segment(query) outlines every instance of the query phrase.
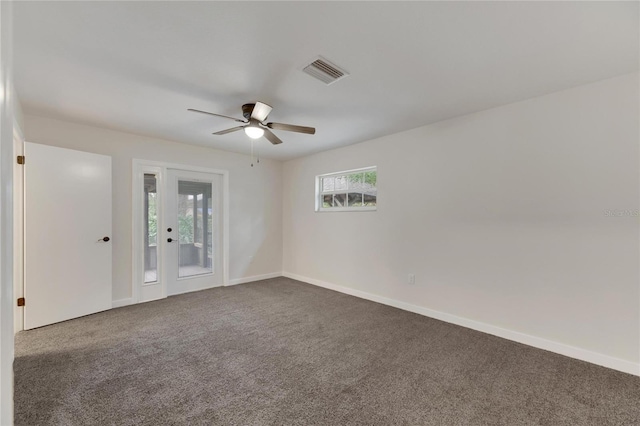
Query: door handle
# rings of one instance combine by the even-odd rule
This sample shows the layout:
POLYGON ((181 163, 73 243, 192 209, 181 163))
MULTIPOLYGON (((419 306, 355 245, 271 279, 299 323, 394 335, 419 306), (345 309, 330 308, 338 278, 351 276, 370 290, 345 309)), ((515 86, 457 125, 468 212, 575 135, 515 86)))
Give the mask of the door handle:
POLYGON ((172 238, 168 238, 167 241, 168 242, 170 243, 174 241, 172 238))
POLYGON ((98 242, 106 242, 110 241, 110 238, 107 236, 104 237, 98 240, 98 242))

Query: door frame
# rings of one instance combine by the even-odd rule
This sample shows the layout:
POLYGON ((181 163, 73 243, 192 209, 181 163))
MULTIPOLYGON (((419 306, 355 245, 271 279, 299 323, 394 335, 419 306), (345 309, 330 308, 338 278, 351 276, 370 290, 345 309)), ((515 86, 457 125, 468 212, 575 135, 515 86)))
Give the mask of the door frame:
MULTIPOLYGON (((161 207, 161 213, 165 210, 166 202, 167 174, 168 168, 190 172, 198 172, 221 175, 222 179, 222 275, 222 286, 229 286, 229 174, 228 170, 217 169, 180 164, 139 159, 132 159, 132 166, 132 299, 130 303, 141 303, 167 297, 167 284, 165 279, 164 262, 159 258, 165 256, 164 251, 159 252, 157 266, 160 279, 157 283, 144 284, 144 266, 143 239, 144 222, 143 200, 144 194, 143 185, 144 173, 150 173, 157 175, 157 184, 161 191, 158 196, 158 201, 161 207)), ((164 218, 160 213, 158 220, 158 228, 164 231, 165 227, 164 218)), ((114 307, 121 306, 129 303, 119 303, 115 301, 114 307)), ((158 236, 159 241, 165 236, 158 236)))
MULTIPOLYGON (((14 283, 13 288, 14 295, 13 299, 24 297, 25 287, 24 277, 25 275, 24 261, 25 255, 24 247, 25 233, 24 221, 25 217, 24 202, 25 196, 24 189, 24 167, 15 161, 13 163, 13 229, 14 245, 13 279, 14 283)), ((25 137, 17 122, 14 122, 13 158, 24 155, 25 137)), ((18 306, 17 303, 13 303, 14 311, 14 333, 24 330, 24 307, 18 306)))

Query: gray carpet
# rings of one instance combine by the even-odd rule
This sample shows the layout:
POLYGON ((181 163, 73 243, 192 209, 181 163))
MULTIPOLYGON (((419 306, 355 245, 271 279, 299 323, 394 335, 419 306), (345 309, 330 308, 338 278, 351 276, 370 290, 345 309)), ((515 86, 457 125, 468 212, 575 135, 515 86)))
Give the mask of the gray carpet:
POLYGON ((284 278, 182 295, 155 302, 117 309, 17 334, 15 376, 15 418, 18 425, 475 425, 640 425, 640 378, 543 351, 439 321, 284 278))

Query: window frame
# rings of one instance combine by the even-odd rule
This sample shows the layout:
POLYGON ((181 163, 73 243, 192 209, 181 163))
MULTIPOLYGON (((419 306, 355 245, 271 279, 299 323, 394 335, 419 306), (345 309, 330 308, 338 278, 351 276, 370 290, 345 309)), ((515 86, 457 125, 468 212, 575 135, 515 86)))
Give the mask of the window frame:
POLYGON ((326 193, 321 190, 321 182, 323 178, 335 176, 342 176, 373 171, 376 171, 376 191, 377 189, 377 166, 369 166, 367 167, 335 172, 318 175, 315 178, 315 212, 352 212, 375 211, 377 210, 377 193, 376 196, 376 205, 374 206, 335 207, 323 207, 323 201, 322 199, 323 195, 331 193, 349 193, 348 189, 344 191, 327 191, 326 193))

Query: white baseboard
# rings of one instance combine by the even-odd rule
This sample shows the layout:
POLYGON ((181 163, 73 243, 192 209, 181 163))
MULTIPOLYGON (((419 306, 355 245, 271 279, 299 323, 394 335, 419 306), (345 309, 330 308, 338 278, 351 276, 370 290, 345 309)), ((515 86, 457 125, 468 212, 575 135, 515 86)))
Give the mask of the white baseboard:
POLYGON ((283 272, 275 272, 271 273, 245 277, 230 280, 228 286, 240 284, 257 281, 266 279, 275 278, 283 276, 283 272))
MULTIPOLYGON (((275 272, 273 273, 264 274, 246 277, 230 280, 228 285, 230 286, 240 284, 266 279, 279 277, 283 276, 282 272, 275 272)), ((114 300, 112 303, 112 308, 117 308, 125 306, 134 304, 133 298, 124 298, 126 299, 114 300)), ((166 298, 162 297, 146 300, 141 301, 137 303, 142 303, 166 298)), ((222 285, 217 285, 210 288, 220 287, 222 285)))
POLYGON ((333 284, 287 272, 282 272, 283 276, 300 281, 350 295, 401 309, 489 334, 541 349, 602 366, 634 375, 640 376, 640 364, 560 343, 484 323, 442 312, 414 305, 377 295, 354 289, 333 284))
POLYGON ((133 304, 133 298, 126 298, 124 299, 114 300, 112 303, 112 308, 117 308, 133 304))

